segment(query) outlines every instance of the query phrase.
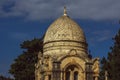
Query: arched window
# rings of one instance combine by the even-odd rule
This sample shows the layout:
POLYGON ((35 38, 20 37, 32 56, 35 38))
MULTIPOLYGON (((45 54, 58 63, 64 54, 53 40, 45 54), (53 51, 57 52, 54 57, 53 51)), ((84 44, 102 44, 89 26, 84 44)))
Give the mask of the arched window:
POLYGON ((79 75, 78 77, 79 71, 78 73, 79 69, 78 67, 74 65, 71 65, 67 67, 65 71, 65 80, 79 80, 79 75))
POLYGON ((51 75, 48 75, 49 79, 50 80, 51 80, 51 75))
POLYGON ((70 71, 69 71, 67 72, 66 73, 66 80, 70 80, 70 71))
POLYGON ((74 73, 74 80, 78 80, 78 72, 76 70, 74 73))

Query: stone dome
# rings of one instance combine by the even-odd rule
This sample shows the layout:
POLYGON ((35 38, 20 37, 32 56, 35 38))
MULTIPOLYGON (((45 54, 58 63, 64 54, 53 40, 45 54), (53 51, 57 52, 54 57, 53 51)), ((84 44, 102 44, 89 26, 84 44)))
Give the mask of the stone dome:
POLYGON ((61 49, 62 51, 62 48, 68 50, 73 49, 77 49, 75 48, 79 49, 81 48, 85 49, 87 48, 86 41, 83 30, 81 29, 79 25, 68 16, 67 15, 65 9, 64 11, 64 15, 59 18, 52 23, 48 28, 45 35, 44 40, 44 52, 49 51, 51 51, 49 50, 56 52, 53 50, 61 49))
POLYGON ((53 22, 50 26, 47 31, 44 39, 44 43, 50 42, 53 41, 65 40, 76 41, 81 42, 85 42, 85 37, 83 32, 79 25, 69 17, 67 16, 63 16, 59 18, 53 22))

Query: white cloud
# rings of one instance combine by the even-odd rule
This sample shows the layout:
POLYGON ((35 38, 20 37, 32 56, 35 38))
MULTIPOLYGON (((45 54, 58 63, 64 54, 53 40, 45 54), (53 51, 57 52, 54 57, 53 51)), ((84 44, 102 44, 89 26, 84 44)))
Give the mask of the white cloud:
POLYGON ((113 19, 119 19, 120 17, 120 0, 78 0, 80 1, 76 0, 67 1, 61 0, 1 0, 0 3, 0 11, 1 17, 4 16, 24 16, 28 19, 34 20, 47 19, 56 18, 61 15, 63 11, 63 7, 66 3, 66 5, 68 8, 68 12, 73 18, 84 19, 100 20, 113 19), (5 12, 4 8, 3 10, 3 5, 7 5, 11 4, 14 3, 14 6, 10 7, 10 12, 5 12))
POLYGON ((94 36, 90 38, 90 42, 100 42, 108 40, 112 38, 112 36, 113 36, 111 31, 109 30, 103 30, 101 31, 102 30, 98 31, 92 32, 92 36, 94 36), (94 37, 94 38, 93 39, 93 37, 94 37))

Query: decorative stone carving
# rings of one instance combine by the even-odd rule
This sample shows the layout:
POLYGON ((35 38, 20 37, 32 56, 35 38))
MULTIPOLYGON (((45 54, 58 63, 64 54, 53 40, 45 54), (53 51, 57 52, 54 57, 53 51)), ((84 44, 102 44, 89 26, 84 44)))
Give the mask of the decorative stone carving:
MULTIPOLYGON (((92 61, 93 60, 89 58, 87 52, 87 45, 86 40, 84 34, 84 33, 78 24, 70 18, 67 14, 66 10, 63 11, 65 11, 64 15, 59 18, 52 23, 48 29, 45 35, 43 43, 44 43, 43 50, 43 55, 39 54, 38 57, 38 61, 36 65, 35 63, 35 74, 36 80, 73 80, 93 80, 93 77, 99 76, 99 59, 95 59, 92 61), (70 76, 69 74, 70 72, 70 76)), ((95 78, 96 80, 98 79, 96 78, 95 78)))
POLYGON ((36 76, 35 80, 37 80, 41 79, 41 74, 40 74, 42 70, 42 68, 43 64, 42 66, 43 59, 42 58, 43 56, 41 52, 39 52, 38 55, 38 61, 35 65, 35 78, 36 76))
POLYGON ((97 79, 95 80, 99 80, 97 78, 99 77, 100 67, 99 62, 99 58, 95 58, 94 60, 93 58, 93 64, 92 69, 94 74, 92 75, 97 79))
POLYGON ((77 51, 74 49, 70 50, 70 52, 68 54, 72 56, 77 55, 77 51))
POLYGON ((44 70, 48 70, 49 68, 49 57, 50 56, 46 55, 45 54, 43 63, 44 67, 44 70))

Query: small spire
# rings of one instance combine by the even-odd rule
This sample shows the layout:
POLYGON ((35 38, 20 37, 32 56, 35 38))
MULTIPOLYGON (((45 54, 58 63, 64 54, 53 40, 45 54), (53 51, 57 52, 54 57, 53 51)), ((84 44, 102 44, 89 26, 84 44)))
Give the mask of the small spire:
POLYGON ((64 6, 64 16, 67 16, 67 13, 66 6, 64 6))

